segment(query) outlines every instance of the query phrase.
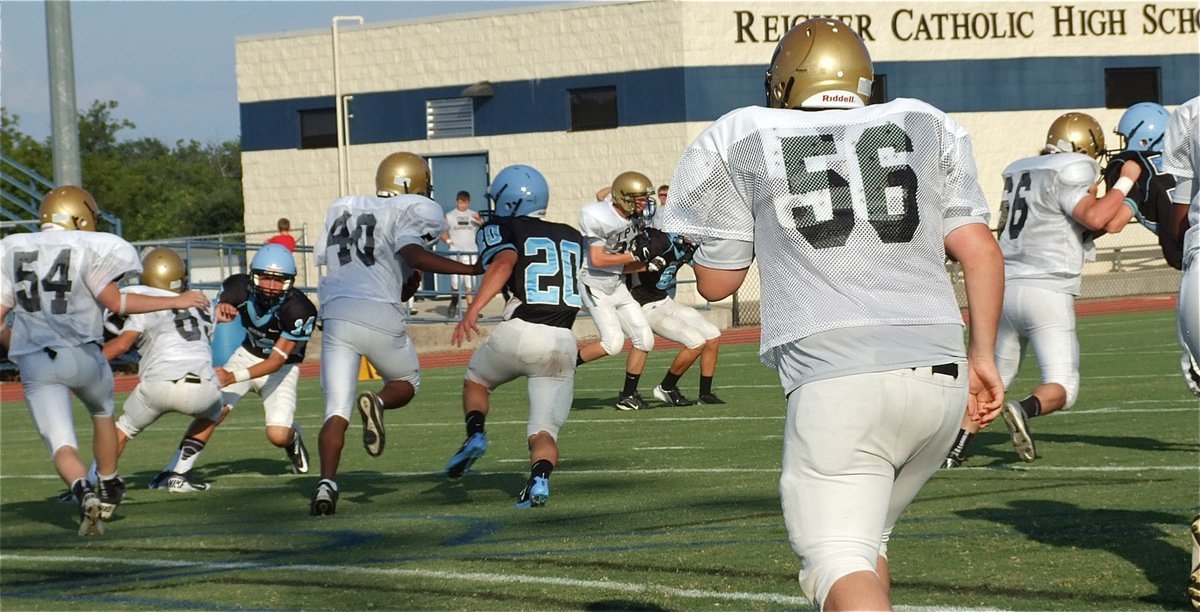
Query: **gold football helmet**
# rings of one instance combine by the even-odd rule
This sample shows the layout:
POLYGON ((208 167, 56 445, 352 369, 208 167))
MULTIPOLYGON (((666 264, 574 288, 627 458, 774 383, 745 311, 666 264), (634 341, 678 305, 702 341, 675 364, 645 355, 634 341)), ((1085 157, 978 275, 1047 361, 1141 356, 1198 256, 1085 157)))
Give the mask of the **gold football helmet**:
POLYGON ((143 259, 143 271, 141 275, 141 284, 179 293, 185 290, 186 284, 187 271, 183 262, 176 252, 166 247, 157 247, 149 252, 143 259))
POLYGON ((1087 114, 1078 112, 1069 112, 1058 117, 1049 128, 1044 152, 1052 153, 1063 152, 1075 152, 1084 154, 1094 159, 1098 159, 1105 149, 1103 130, 1096 119, 1087 114))
POLYGON ((614 180, 611 187, 611 196, 614 204, 626 213, 631 215, 639 213, 638 200, 642 200, 642 210, 646 207, 649 201, 655 193, 655 187, 644 174, 630 170, 619 175, 614 180))
POLYGON ((415 194, 429 196, 432 190, 430 169, 425 159, 418 155, 407 152, 398 152, 387 156, 379 165, 376 175, 377 196, 391 196, 405 194, 415 194))
POLYGON ((779 40, 766 73, 765 85, 768 108, 809 108, 820 109, 861 107, 868 104, 872 93, 873 67, 869 52, 860 37, 846 23, 830 18, 813 18, 795 25, 779 40))
POLYGON ((96 226, 99 214, 99 208, 91 194, 79 187, 68 185, 55 188, 46 194, 41 203, 39 211, 41 224, 55 224, 69 230, 96 231, 96 226))

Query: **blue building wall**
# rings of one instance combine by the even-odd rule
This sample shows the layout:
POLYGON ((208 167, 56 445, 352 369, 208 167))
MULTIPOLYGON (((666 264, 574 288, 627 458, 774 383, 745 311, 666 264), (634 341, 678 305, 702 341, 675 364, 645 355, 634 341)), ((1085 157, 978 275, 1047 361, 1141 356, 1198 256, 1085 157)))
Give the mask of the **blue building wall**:
MULTIPOLYGON (((1063 57, 875 63, 875 72, 886 75, 888 98, 916 97, 949 112, 984 112, 1105 107, 1105 68, 1160 67, 1162 104, 1176 105, 1200 93, 1200 54, 1155 56, 1063 57)), ((624 126, 710 121, 735 108, 763 103, 763 65, 686 67, 493 83, 495 96, 476 100, 475 135, 488 136, 570 130, 568 89, 615 85, 618 97, 618 124, 624 126)), ((425 100, 460 97, 461 86, 387 92, 353 93, 351 144, 411 141, 425 139, 425 100)), ((334 107, 333 96, 246 103, 240 106, 243 151, 298 149, 300 141, 298 111, 334 107)))

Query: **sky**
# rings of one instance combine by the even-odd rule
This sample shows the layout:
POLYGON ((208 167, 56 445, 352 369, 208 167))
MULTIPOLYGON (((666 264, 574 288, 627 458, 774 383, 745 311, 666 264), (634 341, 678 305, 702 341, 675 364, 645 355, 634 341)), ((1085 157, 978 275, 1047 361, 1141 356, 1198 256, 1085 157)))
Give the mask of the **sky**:
MULTIPOLYGON (((121 139, 151 137, 170 145, 181 139, 213 144, 240 137, 235 69, 235 42, 238 37, 301 30, 330 29, 333 16, 362 16, 367 24, 444 14, 499 10, 539 3, 533 0, 509 1, 299 1, 238 0, 74 1, 70 4, 77 112, 85 112, 95 100, 119 102, 113 117, 133 122, 138 127, 118 133, 121 139)), ((19 130, 41 141, 51 132, 44 2, 40 0, 4 0, 0 9, 0 102, 10 115, 19 116, 19 130)))

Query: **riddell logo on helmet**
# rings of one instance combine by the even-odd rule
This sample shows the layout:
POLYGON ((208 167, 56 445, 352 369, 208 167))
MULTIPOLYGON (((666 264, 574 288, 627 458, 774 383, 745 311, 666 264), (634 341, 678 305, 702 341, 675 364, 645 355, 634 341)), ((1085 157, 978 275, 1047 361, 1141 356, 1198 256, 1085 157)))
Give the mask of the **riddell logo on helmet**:
POLYGON ((821 99, 822 102, 828 102, 851 103, 858 102, 857 97, 845 94, 822 94, 821 99))

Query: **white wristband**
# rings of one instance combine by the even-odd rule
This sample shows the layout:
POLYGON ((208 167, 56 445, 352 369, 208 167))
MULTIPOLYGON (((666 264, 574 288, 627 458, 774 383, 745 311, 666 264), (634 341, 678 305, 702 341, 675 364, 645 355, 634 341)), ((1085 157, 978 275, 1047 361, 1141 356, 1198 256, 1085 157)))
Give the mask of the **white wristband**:
POLYGON ((1114 184, 1112 188, 1114 190, 1120 191, 1122 194, 1127 196, 1134 184, 1133 180, 1127 177, 1121 176, 1114 184))
POLYGON ((118 314, 124 316, 126 312, 127 302, 127 294, 121 292, 119 302, 118 314))
POLYGON ((285 360, 289 358, 290 355, 278 347, 276 346, 271 348, 273 352, 282 356, 285 360))
POLYGON ((250 379, 249 369, 240 369, 232 372, 235 382, 244 382, 250 379))

